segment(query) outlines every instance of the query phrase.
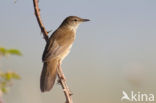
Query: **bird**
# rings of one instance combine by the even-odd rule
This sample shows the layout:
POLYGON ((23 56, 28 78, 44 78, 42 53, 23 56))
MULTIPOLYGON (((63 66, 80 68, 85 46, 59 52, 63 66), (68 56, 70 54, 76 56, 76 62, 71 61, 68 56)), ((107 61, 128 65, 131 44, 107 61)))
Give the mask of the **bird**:
POLYGON ((89 19, 85 19, 75 16, 69 16, 67 17, 66 17, 59 27, 54 31, 48 40, 45 47, 42 57, 43 66, 40 79, 40 86, 41 92, 45 92, 50 91, 53 87, 57 74, 57 70, 58 66, 62 64, 63 59, 69 54, 70 50, 75 39, 76 33, 76 31, 80 23, 90 21, 89 19))

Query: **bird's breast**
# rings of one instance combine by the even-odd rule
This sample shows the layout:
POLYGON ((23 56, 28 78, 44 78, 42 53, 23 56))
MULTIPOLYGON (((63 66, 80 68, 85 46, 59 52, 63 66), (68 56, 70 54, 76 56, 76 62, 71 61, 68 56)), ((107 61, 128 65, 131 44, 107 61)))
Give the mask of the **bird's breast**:
POLYGON ((70 50, 72 46, 72 44, 59 56, 61 60, 61 63, 63 59, 64 61, 64 59, 70 52, 70 50))
POLYGON ((76 33, 72 30, 66 29, 61 29, 61 33, 56 37, 58 38, 56 38, 59 45, 63 48, 63 52, 59 55, 59 57, 61 60, 62 61, 69 53, 73 43, 74 42, 76 33))

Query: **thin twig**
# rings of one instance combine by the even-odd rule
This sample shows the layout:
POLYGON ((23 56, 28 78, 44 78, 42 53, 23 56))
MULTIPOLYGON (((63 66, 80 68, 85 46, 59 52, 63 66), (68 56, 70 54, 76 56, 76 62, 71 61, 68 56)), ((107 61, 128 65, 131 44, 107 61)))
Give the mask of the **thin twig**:
POLYGON ((61 66, 61 64, 58 64, 58 69, 57 69, 59 80, 60 85, 61 83, 62 88, 64 91, 64 92, 66 99, 66 103, 73 103, 71 96, 72 94, 70 91, 66 82, 66 80, 63 73, 61 66))
POLYGON ((39 25, 42 33, 43 33, 44 38, 46 41, 47 43, 48 39, 48 33, 45 28, 42 22, 40 15, 40 10, 38 4, 38 0, 33 0, 34 7, 35 13, 35 15, 37 19, 39 25))
MULTIPOLYGON (((59 82, 61 85, 65 95, 66 99, 66 103, 73 103, 72 100, 71 95, 73 94, 71 94, 66 82, 67 81, 63 78, 61 78, 65 76, 64 75, 62 71, 61 65, 59 63, 57 71, 58 75, 59 82)), ((35 13, 35 15, 37 19, 39 25, 42 33, 43 33, 44 38, 47 43, 49 36, 48 38, 48 33, 45 28, 41 20, 39 7, 38 4, 38 0, 33 0, 34 7, 35 13)))

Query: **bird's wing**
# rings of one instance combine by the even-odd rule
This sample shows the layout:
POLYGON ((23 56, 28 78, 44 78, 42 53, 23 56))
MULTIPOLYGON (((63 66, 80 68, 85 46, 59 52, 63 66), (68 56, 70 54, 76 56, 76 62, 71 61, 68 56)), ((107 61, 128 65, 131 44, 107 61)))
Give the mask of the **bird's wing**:
POLYGON ((57 57, 61 54, 68 48, 69 48, 72 43, 73 43, 75 35, 73 34, 76 34, 72 31, 64 31, 61 29, 57 29, 52 35, 49 39, 47 43, 42 57, 42 61, 45 62, 57 57))
POLYGON ((46 62, 47 61, 58 56, 62 53, 63 53, 63 52, 66 48, 68 46, 64 45, 64 46, 58 44, 60 43, 56 42, 58 41, 52 38, 46 46, 42 57, 42 61, 46 62))

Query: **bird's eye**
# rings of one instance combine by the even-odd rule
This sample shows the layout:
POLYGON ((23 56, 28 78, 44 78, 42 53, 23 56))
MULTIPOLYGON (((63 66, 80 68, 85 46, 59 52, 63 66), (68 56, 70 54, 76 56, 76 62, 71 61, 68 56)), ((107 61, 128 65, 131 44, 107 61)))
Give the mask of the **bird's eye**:
POLYGON ((76 19, 74 19, 74 21, 79 21, 76 19))

